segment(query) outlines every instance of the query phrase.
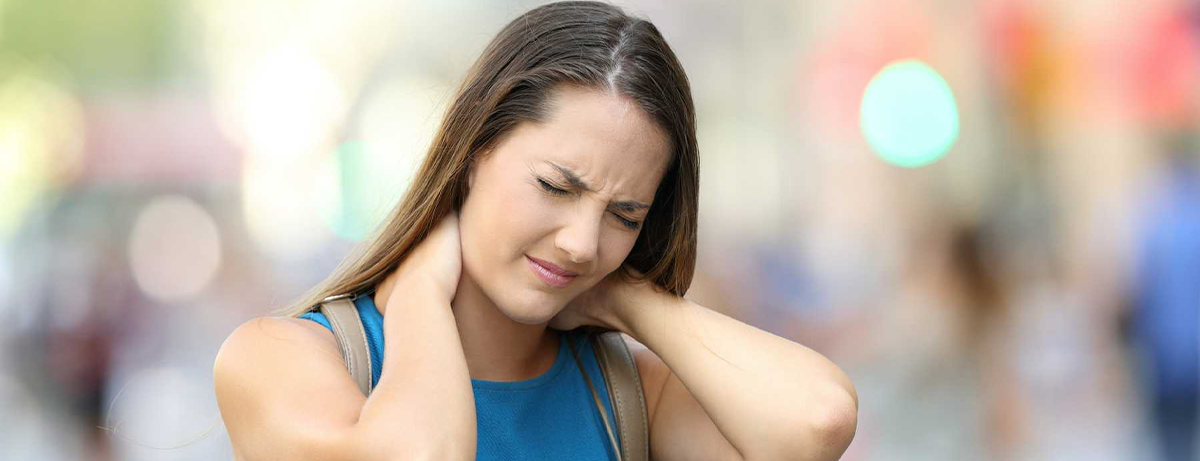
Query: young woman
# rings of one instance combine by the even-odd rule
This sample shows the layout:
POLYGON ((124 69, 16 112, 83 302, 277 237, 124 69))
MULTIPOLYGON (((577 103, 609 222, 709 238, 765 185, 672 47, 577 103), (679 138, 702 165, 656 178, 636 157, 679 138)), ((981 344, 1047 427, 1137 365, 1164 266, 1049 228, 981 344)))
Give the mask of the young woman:
POLYGON ((695 263, 699 176, 693 105, 683 68, 654 26, 601 2, 564 2, 540 6, 509 23, 483 52, 457 93, 409 192, 364 247, 284 315, 253 319, 230 334, 215 361, 215 387, 236 456, 244 460, 616 459, 583 377, 602 387, 594 351, 579 339, 581 325, 627 333, 645 394, 651 457, 656 460, 810 460, 838 458, 850 442, 856 427, 857 395, 843 371, 814 351, 707 309, 685 298, 695 263), (364 396, 346 370, 327 319, 311 312, 326 296, 352 293, 380 365, 370 397, 364 396), (573 366, 567 346, 577 349, 587 367, 573 366))

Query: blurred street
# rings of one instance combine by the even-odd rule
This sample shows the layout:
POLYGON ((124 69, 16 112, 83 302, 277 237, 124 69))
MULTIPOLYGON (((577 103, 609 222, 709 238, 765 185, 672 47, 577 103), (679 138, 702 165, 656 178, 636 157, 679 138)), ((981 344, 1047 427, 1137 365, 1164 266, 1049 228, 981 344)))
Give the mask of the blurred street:
MULTIPOLYGON (((851 376, 859 394, 858 432, 844 460, 1196 460, 1200 397, 1200 0, 911 0, 775 1, 662 0, 613 2, 655 23, 687 69, 696 105, 701 158, 700 258, 689 298, 829 356, 851 376)), ((224 339, 237 325, 282 307, 325 277, 403 195, 458 83, 490 38, 535 1, 277 0, 0 0, 0 300, 0 412, 9 427, 0 433, 0 460, 208 460, 233 458, 213 393, 211 365, 224 339)))

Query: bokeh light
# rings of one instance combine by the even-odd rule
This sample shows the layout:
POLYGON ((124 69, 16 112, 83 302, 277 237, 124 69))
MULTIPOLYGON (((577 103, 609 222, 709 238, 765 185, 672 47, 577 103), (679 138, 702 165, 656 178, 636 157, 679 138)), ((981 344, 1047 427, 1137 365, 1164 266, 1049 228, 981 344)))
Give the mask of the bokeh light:
MULTIPOLYGON (((13 283, 14 279, 13 274, 13 267, 8 254, 8 250, 0 240, 0 293, 12 294, 15 293, 13 283)), ((14 303, 6 303, 0 309, 0 315, 4 315, 8 314, 10 310, 14 311, 20 307, 14 303)))
POLYGON ((298 154, 309 153, 324 142, 341 119, 345 111, 345 99, 336 80, 320 63, 307 53, 285 48, 270 55, 252 67, 244 80, 245 85, 237 88, 242 91, 235 99, 241 127, 245 130, 246 142, 250 154, 279 161, 288 161, 298 154))
POLYGON ((220 241, 216 225, 210 214, 190 199, 180 196, 162 196, 154 199, 141 210, 135 222, 129 242, 129 255, 134 277, 139 287, 150 296, 161 301, 180 301, 196 295, 213 279, 221 260, 220 241))
MULTIPOLYGON (((163 453, 187 448, 189 444, 194 443, 210 429, 215 411, 204 397, 212 391, 204 386, 205 377, 193 369, 176 366, 162 366, 139 369, 116 381, 121 385, 104 399, 111 404, 111 410, 104 423, 118 441, 119 459, 137 460, 144 459, 163 459, 163 453)), ((181 457, 172 457, 168 459, 185 459, 181 457)))
POLYGON ((429 79, 411 77, 390 81, 369 92, 357 125, 357 138, 343 143, 337 149, 336 168, 341 199, 336 213, 326 216, 326 221, 332 230, 342 238, 353 240, 361 239, 382 220, 407 189, 431 141, 450 90, 445 84, 429 79))
POLYGON ((329 156, 321 167, 323 182, 333 181, 332 187, 326 187, 332 194, 333 203, 322 209, 322 218, 329 229, 342 238, 349 240, 361 240, 379 220, 381 213, 378 192, 383 188, 374 181, 386 172, 386 170, 372 174, 364 158, 362 143, 358 141, 347 141, 339 146, 334 155, 329 156))
POLYGON ((885 66, 868 84, 863 97, 861 109, 861 129, 869 145, 883 160, 898 166, 911 168, 927 165, 943 157, 957 139, 959 132, 959 115, 954 96, 947 82, 938 72, 926 64, 916 60, 902 60, 885 66))
MULTIPOLYGON (((1197 245, 1189 210, 1200 210, 1200 174, 1178 174, 1200 166, 1200 25, 1196 0, 1039 2, 1030 0, 809 2, 670 2, 633 0, 619 4, 654 23, 687 71, 701 161, 696 264, 689 300, 829 357, 866 397, 858 409, 859 432, 843 458, 864 461, 895 459, 1156 459, 1158 435, 1195 435, 1195 421, 1163 425, 1172 412, 1155 371, 1196 369, 1197 297, 1168 301, 1198 280, 1197 268, 1177 262, 1197 245)), ((233 459, 231 435, 219 418, 213 385, 214 356, 237 325, 293 303, 336 270, 408 191, 446 106, 496 32, 536 2, 269 0, 109 0, 0 0, 0 293, 18 301, 0 309, 6 354, 0 352, 0 413, 19 423, 0 436, 0 459, 233 459)), ((1195 376, 1180 395, 1195 397, 1195 376)))
POLYGON ((254 242, 268 254, 281 260, 299 260, 309 256, 334 236, 321 223, 338 214, 338 205, 342 200, 338 182, 338 162, 331 155, 320 159, 305 158, 297 162, 278 164, 250 158, 245 165, 242 180, 242 207, 249 233, 254 242))
POLYGON ((16 64, 0 60, 0 198, 0 240, 9 236, 39 199, 59 182, 74 174, 79 166, 83 136, 82 111, 76 98, 55 81, 47 70, 37 66, 16 64))

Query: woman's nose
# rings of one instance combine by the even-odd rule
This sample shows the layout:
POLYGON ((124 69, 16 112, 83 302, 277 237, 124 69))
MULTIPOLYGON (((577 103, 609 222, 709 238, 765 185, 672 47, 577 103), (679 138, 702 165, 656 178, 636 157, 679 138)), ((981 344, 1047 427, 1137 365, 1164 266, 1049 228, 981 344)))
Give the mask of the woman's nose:
POLYGON ((567 255, 571 262, 578 264, 585 264, 594 261, 597 257, 599 242, 599 236, 603 212, 597 213, 591 210, 580 210, 558 231, 555 241, 557 247, 567 255))

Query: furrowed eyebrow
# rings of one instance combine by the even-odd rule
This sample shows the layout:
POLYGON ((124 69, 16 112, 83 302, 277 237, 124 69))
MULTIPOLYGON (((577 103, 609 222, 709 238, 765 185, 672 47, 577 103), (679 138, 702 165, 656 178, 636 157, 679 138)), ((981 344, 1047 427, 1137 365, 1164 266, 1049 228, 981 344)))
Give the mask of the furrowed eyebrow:
MULTIPOLYGON (((545 162, 550 165, 561 174, 571 187, 584 190, 590 191, 593 190, 572 171, 564 167, 549 161, 545 162)), ((611 207, 622 211, 633 212, 650 208, 650 205, 636 201, 617 201, 610 204, 611 207)))
POLYGON ((622 211, 630 212, 634 212, 650 208, 650 206, 646 204, 640 202, 628 201, 621 201, 617 202, 612 202, 611 207, 618 209, 622 211))
POLYGON ((572 187, 585 190, 591 191, 591 188, 584 182, 572 171, 562 166, 548 161, 547 163, 556 169, 572 187))

